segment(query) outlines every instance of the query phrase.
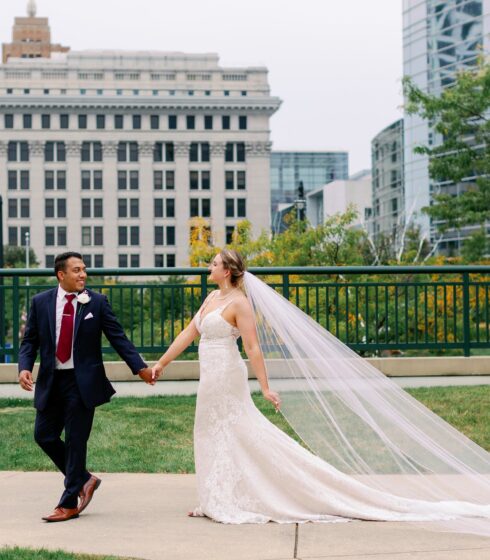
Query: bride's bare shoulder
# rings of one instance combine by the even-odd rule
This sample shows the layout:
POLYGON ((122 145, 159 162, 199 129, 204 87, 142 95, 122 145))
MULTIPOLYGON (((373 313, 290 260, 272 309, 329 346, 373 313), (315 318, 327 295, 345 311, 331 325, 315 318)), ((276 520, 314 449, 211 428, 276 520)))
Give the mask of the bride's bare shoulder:
POLYGON ((242 293, 234 297, 233 303, 237 311, 241 311, 250 310, 251 308, 250 303, 246 295, 242 293))

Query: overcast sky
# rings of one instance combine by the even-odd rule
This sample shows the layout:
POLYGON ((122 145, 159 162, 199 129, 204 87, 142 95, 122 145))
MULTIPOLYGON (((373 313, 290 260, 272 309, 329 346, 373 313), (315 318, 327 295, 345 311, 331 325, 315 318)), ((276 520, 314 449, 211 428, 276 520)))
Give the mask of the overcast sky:
MULTIPOLYGON (((370 140, 383 128, 401 117, 402 35, 402 0, 226 0, 36 0, 39 16, 49 16, 53 41, 75 49, 115 49, 181 51, 193 53, 216 52, 224 66, 266 66, 269 70, 270 91, 284 101, 270 122, 274 150, 345 150, 349 152, 351 174, 370 166, 370 140)), ((28 0, 1 0, 0 37, 2 42, 9 41, 14 16, 25 15, 28 0)))

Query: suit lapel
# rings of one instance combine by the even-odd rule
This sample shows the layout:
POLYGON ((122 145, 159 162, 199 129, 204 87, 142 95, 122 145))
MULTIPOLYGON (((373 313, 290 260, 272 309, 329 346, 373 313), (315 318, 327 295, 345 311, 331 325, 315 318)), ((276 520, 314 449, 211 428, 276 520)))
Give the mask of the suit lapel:
MULTIPOLYGON (((91 300, 89 302, 83 305, 77 303, 76 315, 75 320, 74 339, 75 341, 81 322, 87 314, 91 304, 91 300)), ((92 293, 87 290, 87 291, 92 299, 92 293)))
POLYGON ((56 346, 56 310, 58 289, 57 287, 50 292, 48 299, 48 318, 49 328, 54 345, 56 346))

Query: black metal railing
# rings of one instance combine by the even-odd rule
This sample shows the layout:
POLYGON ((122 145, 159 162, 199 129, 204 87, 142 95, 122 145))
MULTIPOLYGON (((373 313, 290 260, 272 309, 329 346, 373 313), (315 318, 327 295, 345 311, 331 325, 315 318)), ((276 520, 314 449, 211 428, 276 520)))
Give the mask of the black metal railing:
MULTIPOLYGON (((375 354, 381 351, 429 351, 434 353, 456 352, 468 356, 472 352, 490 348, 490 266, 440 266, 398 267, 379 266, 375 267, 308 267, 250 268, 251 272, 260 276, 279 292, 353 349, 364 354, 375 354)), ((170 269, 89 269, 89 287, 106 295, 129 337, 140 351, 150 358, 163 352, 190 320, 211 288, 207 281, 207 268, 174 268, 170 269)), ((0 273, 0 361, 17 361, 19 346, 31 299, 37 293, 56 285, 52 270, 30 269, 2 269, 0 273)), ((107 353, 114 352, 105 340, 103 350, 107 353)), ((187 353, 197 352, 194 344, 188 348, 187 353)))

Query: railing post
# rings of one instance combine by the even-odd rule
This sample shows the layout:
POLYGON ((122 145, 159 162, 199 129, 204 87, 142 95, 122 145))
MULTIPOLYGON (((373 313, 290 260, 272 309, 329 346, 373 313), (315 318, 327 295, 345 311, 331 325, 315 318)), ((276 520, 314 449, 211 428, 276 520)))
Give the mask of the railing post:
POLYGON ((6 361, 5 349, 6 339, 5 326, 6 322, 5 295, 5 287, 3 275, 0 279, 0 363, 5 363, 6 361))
POLYGON ((468 272, 463 272, 463 342, 464 356, 469 358, 470 354, 470 347, 471 343, 470 336, 471 336, 470 329, 470 303, 469 282, 470 278, 468 272))
POLYGON ((287 273, 283 273, 282 278, 283 276, 283 295, 288 301, 289 299, 289 274, 287 273))
POLYGON ((20 301, 19 292, 19 276, 14 276, 13 279, 12 311, 12 329, 13 357, 12 361, 16 363, 18 362, 19 346, 19 315, 20 311, 19 306, 20 301))
POLYGON ((201 273, 201 303, 204 302, 204 301, 207 296, 207 274, 205 273, 201 273))

